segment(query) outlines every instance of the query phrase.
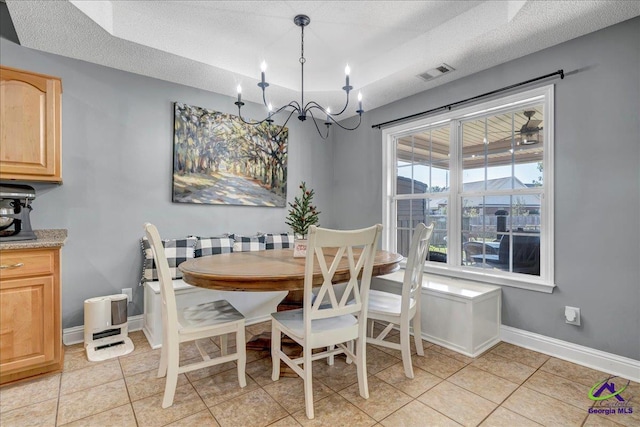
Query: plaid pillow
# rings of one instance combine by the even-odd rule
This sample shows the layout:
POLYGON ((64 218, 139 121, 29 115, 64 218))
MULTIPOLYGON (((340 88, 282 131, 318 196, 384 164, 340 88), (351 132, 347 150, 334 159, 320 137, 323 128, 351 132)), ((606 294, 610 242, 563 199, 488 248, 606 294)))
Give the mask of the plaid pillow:
POLYGON ((265 236, 261 235, 249 237, 242 236, 237 234, 231 234, 230 238, 234 239, 233 252, 254 251, 260 251, 265 250, 265 236))
POLYGON ((265 236, 265 246, 267 250, 274 249, 280 249, 293 248, 294 244, 294 235, 286 233, 275 234, 267 233, 265 236))
MULTIPOLYGON (((190 238, 167 240, 162 240, 172 279, 177 279, 182 278, 182 274, 178 268, 180 264, 188 259, 194 258, 195 254, 195 246, 198 239, 189 237, 190 238)), ((144 259, 143 268, 142 282, 149 281, 158 281, 158 276, 157 269, 149 242, 145 236, 141 240, 141 245, 144 259)))
POLYGON ((233 252, 233 246, 234 242, 232 238, 228 237, 212 237, 204 238, 204 237, 188 236, 198 239, 195 248, 195 258, 199 257, 233 252))

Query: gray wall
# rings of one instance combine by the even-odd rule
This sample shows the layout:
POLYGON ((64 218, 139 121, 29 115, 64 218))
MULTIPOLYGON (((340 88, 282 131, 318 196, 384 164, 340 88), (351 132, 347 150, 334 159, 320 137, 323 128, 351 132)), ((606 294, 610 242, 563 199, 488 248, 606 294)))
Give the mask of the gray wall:
POLYGON ((340 207, 340 226, 357 227, 381 221, 381 131, 370 129, 372 125, 460 100, 561 69, 567 73, 566 79, 555 81, 555 280, 557 287, 552 294, 503 287, 502 321, 505 325, 640 360, 640 107, 640 17, 447 84, 367 113, 363 125, 356 132, 335 134, 333 191, 334 205, 340 207), (577 327, 565 324, 563 314, 565 304, 581 308, 582 326, 577 327))
MULTIPOLYGON (((254 235, 257 231, 280 232, 289 230, 284 223, 287 208, 275 208, 178 204, 171 203, 173 124, 173 102, 177 101, 221 111, 236 112, 233 98, 55 55, 28 49, 0 38, 3 65, 61 77, 63 82, 62 109, 63 185, 36 185, 37 197, 33 203, 32 224, 34 228, 67 228, 69 237, 62 251, 62 307, 64 328, 83 324, 83 302, 86 298, 117 293, 124 287, 134 287, 134 307, 129 315, 142 314, 143 288, 137 285, 141 271, 139 240, 143 233, 142 224, 147 221, 155 223, 165 238, 183 237, 188 234, 212 235, 228 232, 254 235)), ((330 219, 333 142, 321 140, 312 124, 291 120, 289 124, 288 201, 297 195, 299 182, 304 179, 316 192, 315 201, 322 212, 320 219, 323 226, 336 226, 330 219)), ((248 117, 260 117, 264 112, 249 103, 248 117)))

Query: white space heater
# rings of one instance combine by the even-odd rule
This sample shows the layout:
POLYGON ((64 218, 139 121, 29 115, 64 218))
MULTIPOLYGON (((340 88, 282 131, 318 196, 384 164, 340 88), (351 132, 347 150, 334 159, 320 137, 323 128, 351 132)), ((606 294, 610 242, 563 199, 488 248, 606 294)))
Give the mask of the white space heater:
POLYGON ((133 351, 134 346, 128 335, 127 305, 128 301, 126 294, 116 294, 107 296, 91 298, 84 301, 84 343, 87 356, 90 361, 101 361, 127 354, 133 351))

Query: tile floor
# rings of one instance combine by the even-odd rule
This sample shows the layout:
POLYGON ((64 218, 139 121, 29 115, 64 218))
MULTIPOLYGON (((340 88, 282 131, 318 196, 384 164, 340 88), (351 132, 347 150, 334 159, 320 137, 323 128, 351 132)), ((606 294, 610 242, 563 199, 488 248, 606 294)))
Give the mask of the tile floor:
MULTIPOLYGON (((161 410, 164 379, 157 379, 156 374, 160 353, 151 349, 141 331, 130 333, 136 349, 129 355, 99 363, 88 362, 81 344, 66 347, 64 373, 0 388, 0 426, 8 426, 223 426, 295 426, 304 425, 349 426, 537 426, 640 426, 640 406, 631 414, 596 415, 587 413, 593 403, 587 396, 590 388, 597 382, 608 378, 607 374, 505 343, 499 344, 475 360, 425 341, 425 357, 414 356, 415 379, 405 378, 399 352, 372 346, 367 347, 370 398, 366 400, 359 397, 355 368, 339 357, 332 368, 321 361, 314 362, 314 394, 316 419, 309 420, 305 418, 302 380, 298 378, 282 378, 275 383, 270 379, 271 361, 268 352, 248 351, 247 386, 242 389, 238 386, 235 365, 231 363, 180 375, 174 406, 161 410)), ((195 346, 185 346, 181 351, 182 361, 199 356, 195 346)), ((246 327, 248 336, 269 329, 268 322, 246 327)), ((640 383, 631 383, 625 395, 640 395, 640 383)), ((206 340, 211 351, 219 350, 214 341, 206 340)))

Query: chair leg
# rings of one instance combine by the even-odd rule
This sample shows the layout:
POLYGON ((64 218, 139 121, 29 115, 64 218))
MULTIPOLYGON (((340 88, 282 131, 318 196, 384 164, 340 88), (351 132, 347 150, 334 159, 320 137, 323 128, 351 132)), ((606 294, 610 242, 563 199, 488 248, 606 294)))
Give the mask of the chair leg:
POLYGON ((236 338, 236 351, 238 355, 237 365, 238 373, 238 378, 241 389, 246 386, 246 377, 245 373, 246 369, 246 355, 245 332, 245 327, 243 322, 238 327, 236 338))
MULTIPOLYGON (((327 357, 327 364, 331 366, 335 365, 334 364, 334 356, 332 353, 331 355, 327 357)), ((335 349, 335 345, 332 345, 327 348, 328 351, 332 351, 335 349)))
POLYGON ((280 374, 280 356, 281 338, 281 334, 280 330, 276 326, 276 322, 272 318, 271 344, 272 366, 272 381, 278 381, 280 374))
MULTIPOLYGON (((167 372, 165 384, 165 390, 162 405, 162 409, 172 406, 176 389, 178 376, 179 356, 179 345, 177 342, 176 344, 167 349, 167 372)), ((168 343, 163 343, 163 347, 170 344, 168 343)))
POLYGON ((311 348, 303 348, 303 365, 304 379, 305 408, 306 414, 308 419, 314 419, 313 389, 312 380, 312 362, 311 360, 312 352, 311 348))
POLYGON ((356 364, 358 381, 360 396, 366 399, 370 398, 369 397, 368 384, 367 374, 366 357, 366 339, 361 338, 356 340, 356 364))
POLYGON ((166 336, 164 336, 163 339, 163 344, 161 348, 161 354, 157 376, 157 378, 161 378, 166 376, 167 372, 167 356, 168 340, 166 336))
POLYGON ((400 340, 401 352, 405 374, 406 378, 414 378, 411 358, 410 343, 409 327, 408 322, 401 322, 400 329, 400 340))
POLYGON ((227 355, 228 343, 228 338, 227 334, 222 334, 224 335, 220 335, 220 341, 221 355, 223 356, 227 355))
POLYGON ((421 333, 421 325, 420 314, 421 313, 417 312, 412 321, 413 330, 414 336, 414 340, 418 356, 424 356, 424 351, 422 338, 421 333))

